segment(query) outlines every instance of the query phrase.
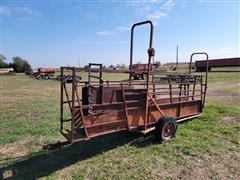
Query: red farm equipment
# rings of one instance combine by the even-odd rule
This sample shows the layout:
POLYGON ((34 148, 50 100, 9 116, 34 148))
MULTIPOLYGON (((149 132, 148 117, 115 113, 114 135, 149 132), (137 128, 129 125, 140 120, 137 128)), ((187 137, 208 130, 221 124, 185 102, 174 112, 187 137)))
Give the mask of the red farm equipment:
MULTIPOLYGON (((148 64, 132 64, 132 66, 131 64, 129 68, 130 70, 130 80, 133 77, 134 80, 139 80, 141 78, 142 80, 146 79, 148 71, 148 64)), ((155 64, 151 64, 150 67, 151 75, 153 71, 156 66, 155 64)))
MULTIPOLYGON (((153 25, 151 21, 145 21, 133 25, 131 31, 130 66, 132 65, 133 49, 133 42, 134 30, 137 26, 150 24, 150 41, 148 51, 148 66, 146 80, 140 80, 136 81, 131 79, 124 81, 104 81, 102 78, 102 72, 105 72, 101 64, 90 64, 88 71, 88 81, 77 80, 77 73, 82 70, 81 68, 69 67, 61 67, 61 94, 60 131, 67 141, 60 144, 72 144, 76 142, 103 135, 121 131, 136 131, 145 134, 154 130, 156 139, 159 141, 167 140, 176 135, 177 123, 200 116, 203 112, 207 87, 207 78, 208 72, 204 75, 195 75, 191 74, 191 68, 189 68, 189 73, 185 74, 163 74, 162 78, 156 79, 152 78, 151 73, 151 65, 154 55, 154 48, 152 47, 153 35, 153 25), (71 81, 64 80, 64 71, 71 72, 71 81), (93 65, 94 67, 94 76, 91 70, 93 65)), ((204 54, 208 58, 207 53, 195 53, 191 55, 190 66, 191 67, 192 57, 197 54, 204 54)), ((49 148, 52 146, 46 146, 49 148)))
POLYGON ((37 79, 44 79, 48 80, 49 79, 53 79, 55 72, 55 68, 38 68, 36 72, 33 73, 33 76, 37 79))

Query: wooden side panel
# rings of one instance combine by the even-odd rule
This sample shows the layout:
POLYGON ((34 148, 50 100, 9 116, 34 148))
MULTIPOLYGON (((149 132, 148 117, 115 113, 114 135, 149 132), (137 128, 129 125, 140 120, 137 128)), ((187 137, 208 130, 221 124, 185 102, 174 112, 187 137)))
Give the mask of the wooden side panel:
POLYGON ((128 120, 130 127, 133 126, 133 127, 137 126, 144 125, 145 111, 145 109, 141 109, 143 108, 139 109, 133 110, 128 110, 128 120))
POLYGON ((126 122, 127 121, 118 121, 114 122, 106 124, 100 124, 95 126, 87 127, 87 130, 90 137, 92 136, 96 136, 106 134, 112 132, 116 132, 121 130, 125 130, 127 129, 126 122))
MULTIPOLYGON (((176 117, 177 115, 178 109, 178 105, 176 104, 171 104, 173 105, 168 105, 160 106, 160 108, 164 114, 165 116, 169 116, 176 117)), ((150 111, 148 112, 150 112, 149 117, 149 123, 155 122, 159 120, 161 116, 160 112, 158 111, 156 107, 152 106, 154 107, 150 107, 150 111)))
POLYGON ((119 120, 123 120, 127 119, 125 117, 125 113, 122 109, 122 111, 116 110, 106 110, 104 111, 98 111, 100 114, 97 116, 84 116, 85 124, 88 125, 98 124, 103 123, 119 120))
POLYGON ((188 102, 184 103, 181 105, 181 109, 180 116, 187 116, 192 114, 197 113, 199 112, 200 114, 201 105, 201 101, 196 101, 194 102, 188 102))
MULTIPOLYGON (((107 87, 103 87, 102 94, 103 92, 102 97, 103 103, 108 103, 119 102, 123 102, 122 93, 121 86, 119 85, 120 86, 107 87)), ((133 88, 133 86, 124 86, 124 89, 129 89, 133 88)))

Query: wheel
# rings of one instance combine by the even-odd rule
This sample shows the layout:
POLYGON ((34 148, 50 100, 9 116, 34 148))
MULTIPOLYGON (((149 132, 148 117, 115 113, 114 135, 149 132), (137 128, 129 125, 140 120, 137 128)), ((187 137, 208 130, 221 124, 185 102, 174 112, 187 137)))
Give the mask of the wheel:
POLYGON ((158 121, 155 126, 155 138, 157 142, 159 142, 171 139, 173 136, 174 138, 176 133, 177 127, 177 121, 172 117, 162 116, 158 121))

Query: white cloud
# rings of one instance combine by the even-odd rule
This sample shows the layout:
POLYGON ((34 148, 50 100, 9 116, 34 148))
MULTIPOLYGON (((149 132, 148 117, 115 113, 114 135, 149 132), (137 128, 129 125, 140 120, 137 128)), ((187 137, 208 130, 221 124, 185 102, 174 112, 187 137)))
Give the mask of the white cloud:
POLYGON ((150 14, 146 17, 149 19, 157 20, 161 18, 162 17, 167 16, 167 14, 162 12, 157 11, 152 14, 150 14))
POLYGON ((174 4, 172 0, 167 0, 163 5, 161 8, 163 10, 168 11, 172 9, 174 5, 174 4))
POLYGON ((115 29, 122 31, 129 31, 131 28, 127 26, 119 26, 115 29))
POLYGON ((112 32, 108 31, 100 31, 96 33, 97 35, 108 36, 114 35, 112 32))
POLYGON ((80 45, 94 45, 109 44, 124 44, 128 42, 126 41, 120 41, 122 40, 116 41, 87 41, 83 40, 85 41, 79 40, 81 41, 76 42, 80 45))
POLYGON ((40 18, 42 15, 42 13, 32 8, 25 6, 14 6, 12 7, 0 6, 0 13, 5 16, 23 18, 23 17, 26 18, 40 18))
POLYGON ((138 16, 143 17, 147 19, 152 20, 155 25, 157 25, 160 19, 167 16, 170 12, 174 6, 174 2, 171 0, 164 0, 160 1, 152 0, 150 1, 141 0, 137 1, 128 1, 127 6, 133 8, 134 11, 137 17, 138 16))

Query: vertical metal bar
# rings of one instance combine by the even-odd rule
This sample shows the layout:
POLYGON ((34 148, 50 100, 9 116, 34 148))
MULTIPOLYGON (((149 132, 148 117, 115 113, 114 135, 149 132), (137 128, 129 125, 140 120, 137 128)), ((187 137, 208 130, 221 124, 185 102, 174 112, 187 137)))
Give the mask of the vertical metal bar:
POLYGON ((168 77, 168 81, 169 89, 169 93, 170 103, 172 103, 172 90, 171 79, 169 75, 168 77))
POLYGON ((172 84, 170 82, 169 85, 170 93, 169 91, 170 99, 170 103, 172 104, 173 103, 172 92, 172 84))
POLYGON ((121 82, 122 95, 124 103, 125 113, 127 124, 128 130, 130 128, 128 116, 127 105, 125 95, 124 87, 122 83, 121 82))
POLYGON ((209 57, 207 53, 203 52, 198 52, 196 53, 191 54, 190 61, 189 70, 189 74, 191 74, 191 68, 192 60, 193 56, 198 54, 202 54, 206 56, 206 69, 205 82, 204 87, 205 85, 204 90, 204 94, 202 98, 202 96, 203 92, 202 94, 202 90, 203 88, 202 87, 203 85, 201 81, 201 95, 202 105, 202 109, 203 109, 205 102, 206 95, 207 85, 208 75, 209 61, 209 57))
POLYGON ((70 101, 68 93, 65 82, 63 82, 63 89, 65 93, 67 100, 70 110, 71 111, 72 110, 70 101))
POLYGON ((207 88, 208 74, 209 62, 209 58, 207 53, 205 53, 207 62, 207 66, 205 78, 205 84, 204 95, 203 102, 202 106, 204 106, 201 108, 204 108, 206 95, 207 88))
POLYGON ((88 84, 90 84, 91 78, 91 63, 89 63, 88 70, 88 84))
MULTIPOLYGON (((181 111, 182 103, 179 103, 178 108, 177 117, 180 117, 181 115, 181 111)), ((182 84, 179 84, 180 91, 179 92, 179 102, 181 102, 182 90, 182 84)))
POLYGON ((186 102, 186 94, 187 96, 186 89, 186 84, 184 84, 184 99, 186 102))
POLYGON ((178 63, 178 46, 177 44, 176 55, 176 69, 177 71, 178 63))
POLYGON ((71 142, 72 144, 74 140, 75 130, 74 119, 74 115, 75 99, 75 68, 73 68, 72 71, 72 111, 71 116, 72 114, 71 127, 71 142))
POLYGON ((182 88, 182 84, 179 84, 179 90, 180 88, 179 95, 179 103, 181 100, 182 88))
POLYGON ((192 66, 191 68, 192 64, 192 61, 194 54, 195 53, 191 54, 189 66, 189 75, 191 74, 191 70, 192 66))
MULTIPOLYGON (((151 66, 150 68, 151 63, 151 59, 152 55, 150 53, 152 52, 148 51, 149 55, 148 60, 148 67, 147 80, 146 95, 146 107, 145 118, 144 122, 145 130, 147 129, 147 121, 149 114, 148 109, 149 103, 148 99, 149 93, 149 88, 150 78, 150 74, 151 66)), ((153 33, 153 26, 151 22, 150 25, 151 23, 150 38, 149 51, 152 47, 152 43, 153 33)))
POLYGON ((193 86, 192 99, 193 100, 194 100, 195 90, 195 88, 196 84, 194 82, 193 86))
POLYGON ((151 21, 145 21, 143 22, 137 23, 132 26, 131 31, 131 35, 130 50, 130 60, 129 71, 130 69, 129 78, 130 81, 131 77, 132 65, 133 57, 133 53, 134 37, 134 31, 135 27, 141 25, 146 24, 150 24, 150 35, 149 48, 153 47, 152 46, 152 43, 153 39, 152 41, 153 37, 152 39, 153 35, 153 25, 151 21))
POLYGON ((100 75, 99 80, 99 89, 101 94, 101 98, 100 102, 103 103, 103 97, 104 91, 103 93, 104 89, 104 86, 103 88, 104 85, 103 86, 102 73, 102 64, 99 64, 100 68, 100 70, 99 77, 100 75))
MULTIPOLYGON (((145 130, 147 129, 147 125, 148 113, 148 104, 149 88, 150 74, 151 66, 150 68, 151 61, 151 57, 153 56, 150 51, 152 50, 153 34, 153 25, 151 21, 146 21, 138 23, 137 23, 132 26, 131 31, 131 36, 130 53, 130 63, 129 70, 131 71, 132 69, 133 52, 133 45, 134 35, 134 31, 135 27, 141 25, 146 24, 150 24, 150 39, 149 43, 148 58, 148 68, 147 79, 146 96, 146 106, 145 115, 144 124, 145 130)), ((130 71, 129 77, 129 81, 131 78, 131 72, 130 71)))
POLYGON ((155 78, 154 73, 154 69, 153 69, 154 65, 154 57, 153 59, 153 66, 151 68, 152 72, 153 71, 152 76, 152 81, 153 93, 153 97, 156 98, 156 93, 155 95, 156 89, 154 81, 155 78))
POLYGON ((149 104, 148 100, 149 94, 149 87, 150 73, 150 66, 149 66, 151 63, 151 56, 149 56, 148 61, 148 69, 147 80, 146 95, 146 106, 145 113, 144 126, 146 131, 147 127, 147 121, 149 113, 148 112, 148 108, 149 104))
POLYGON ((77 99, 79 106, 80 113, 81 115, 82 121, 84 128, 87 139, 88 138, 88 134, 86 126, 84 117, 82 108, 82 104, 81 104, 77 89, 77 86, 75 86, 75 91, 77 99))
POLYGON ((61 69, 61 77, 60 75, 61 79, 61 86, 60 84, 61 88, 61 92, 60 97, 61 95, 60 99, 61 97, 60 104, 60 129, 62 132, 63 128, 63 72, 64 68, 62 66, 61 69))
POLYGON ((189 99, 189 94, 190 84, 187 84, 187 102, 189 99))
POLYGON ((132 68, 133 54, 133 48, 134 34, 134 27, 132 27, 131 31, 131 35, 130 50, 130 59, 129 72, 130 70, 129 76, 129 80, 131 80, 131 74, 132 68))
POLYGON ((100 68, 100 74, 99 83, 102 83, 102 64, 99 64, 100 68))

